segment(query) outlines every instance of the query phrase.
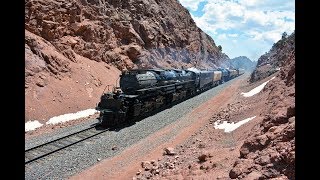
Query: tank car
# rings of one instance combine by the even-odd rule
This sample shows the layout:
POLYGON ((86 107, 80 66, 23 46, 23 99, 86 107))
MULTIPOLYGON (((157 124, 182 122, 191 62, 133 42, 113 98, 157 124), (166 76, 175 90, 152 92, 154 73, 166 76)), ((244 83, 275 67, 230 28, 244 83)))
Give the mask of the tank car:
POLYGON ((216 70, 221 71, 222 75, 221 80, 221 84, 229 80, 229 71, 227 69, 223 68, 219 68, 216 70))
POLYGON ((238 76, 238 71, 234 69, 227 69, 228 72, 229 70, 229 75, 228 80, 229 80, 238 76))
POLYGON ((221 84, 222 78, 222 71, 214 70, 213 73, 213 85, 216 86, 220 84, 221 84))
POLYGON ((196 74, 195 85, 197 90, 200 91, 208 88, 213 85, 212 84, 213 71, 199 70, 194 68, 189 70, 193 72, 196 74))

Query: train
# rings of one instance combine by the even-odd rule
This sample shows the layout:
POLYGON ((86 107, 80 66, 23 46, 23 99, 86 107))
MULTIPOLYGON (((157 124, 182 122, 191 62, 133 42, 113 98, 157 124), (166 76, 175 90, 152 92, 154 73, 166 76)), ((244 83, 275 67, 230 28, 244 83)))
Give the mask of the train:
POLYGON ((135 69, 122 71, 120 78, 120 87, 114 87, 112 91, 103 92, 95 109, 100 112, 98 119, 99 119, 99 124, 105 127, 111 127, 118 126, 122 124, 135 122, 137 119, 169 105, 174 103, 178 103, 232 79, 245 73, 243 69, 230 69, 220 68, 212 70, 199 70, 195 68, 190 68, 188 69, 135 69))

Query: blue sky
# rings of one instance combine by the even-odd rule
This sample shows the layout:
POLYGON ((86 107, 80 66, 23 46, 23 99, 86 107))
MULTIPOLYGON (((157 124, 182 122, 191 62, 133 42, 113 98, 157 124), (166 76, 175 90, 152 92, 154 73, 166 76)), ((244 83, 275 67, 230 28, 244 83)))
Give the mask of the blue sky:
POLYGON ((280 39, 283 32, 287 32, 289 36, 295 29, 295 0, 178 0, 182 5, 188 9, 197 26, 213 38, 217 46, 221 44, 223 52, 227 54, 231 58, 242 56, 246 56, 256 62, 260 56, 269 51, 273 44, 280 39))

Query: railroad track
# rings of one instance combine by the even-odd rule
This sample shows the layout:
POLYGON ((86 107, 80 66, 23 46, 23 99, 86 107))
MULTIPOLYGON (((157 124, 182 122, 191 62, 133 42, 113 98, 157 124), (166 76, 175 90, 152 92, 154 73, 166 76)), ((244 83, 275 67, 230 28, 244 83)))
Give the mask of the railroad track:
POLYGON ((106 129, 98 130, 97 127, 99 126, 93 126, 71 134, 54 140, 37 146, 33 147, 29 149, 25 150, 25 165, 34 161, 42 158, 61 150, 78 143, 95 136, 109 130, 110 129, 106 129))

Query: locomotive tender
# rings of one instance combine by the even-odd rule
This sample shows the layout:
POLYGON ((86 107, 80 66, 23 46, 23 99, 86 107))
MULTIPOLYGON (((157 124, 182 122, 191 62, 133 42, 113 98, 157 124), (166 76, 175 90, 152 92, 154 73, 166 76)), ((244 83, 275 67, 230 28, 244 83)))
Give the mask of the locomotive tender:
POLYGON ((169 69, 142 69, 123 71, 120 77, 120 89, 114 88, 113 92, 103 93, 96 108, 100 113, 99 120, 102 126, 110 127, 129 122, 134 122, 136 118, 144 116, 158 109, 170 104, 184 100, 195 95, 218 85, 233 78, 243 74, 245 70, 239 69, 224 69, 220 68, 216 70, 198 70, 194 68, 190 68, 189 70, 169 69))

